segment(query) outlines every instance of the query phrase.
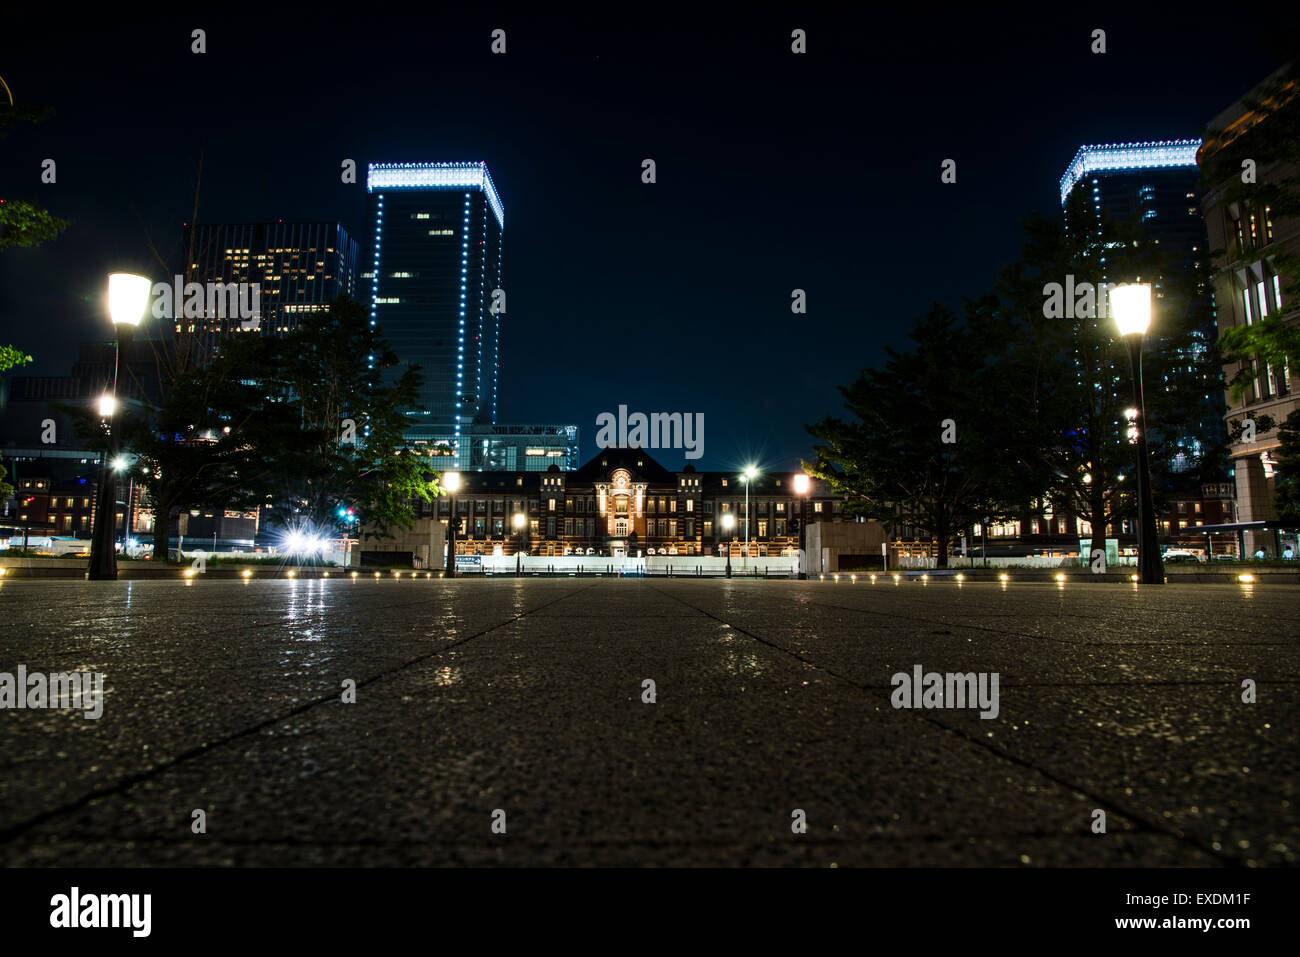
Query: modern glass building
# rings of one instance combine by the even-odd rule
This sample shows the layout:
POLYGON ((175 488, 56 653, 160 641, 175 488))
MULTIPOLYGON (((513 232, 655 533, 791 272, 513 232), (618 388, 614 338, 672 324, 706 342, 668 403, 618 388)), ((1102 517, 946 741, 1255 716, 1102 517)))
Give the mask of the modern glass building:
MULTIPOLYGON (((1100 224, 1100 218, 1138 223, 1144 240, 1158 244, 1187 282, 1180 284, 1190 297, 1183 320, 1195 335, 1188 359, 1201 360, 1217 337, 1214 296, 1210 280, 1207 231, 1198 196, 1200 173, 1196 161, 1201 139, 1184 139, 1163 141, 1081 146, 1060 181, 1060 201, 1064 208, 1074 190, 1084 191, 1086 204, 1100 224)), ((1193 470, 1209 448, 1226 439, 1220 394, 1207 383, 1198 433, 1178 437, 1180 451, 1174 462, 1175 471, 1193 470)), ((1174 284, 1156 276, 1152 290, 1157 303, 1165 296, 1165 286, 1174 284)), ((1197 376, 1196 364, 1191 362, 1178 373, 1197 376)))
MULTIPOLYGON (((186 226, 183 249, 190 258, 191 280, 201 283, 259 284, 260 313, 257 324, 243 323, 243 329, 255 328, 263 334, 282 334, 293 330, 303 315, 323 310, 328 301, 344 294, 357 298, 359 245, 338 223, 275 223, 241 224, 198 224, 186 226)), ((224 332, 241 329, 241 320, 205 315, 202 320, 177 318, 177 323, 202 321, 207 331, 224 332)))
POLYGON ((1081 146, 1061 180, 1061 202, 1064 207, 1073 189, 1085 190, 1095 213, 1112 219, 1138 222, 1144 235, 1176 253, 1180 265, 1189 268, 1198 259, 1203 259, 1208 239, 1196 192, 1200 176, 1195 157, 1202 142, 1198 138, 1157 142, 1081 146))
POLYGON ((408 410, 410 423, 407 439, 435 443, 448 437, 457 448, 473 425, 490 425, 496 422, 498 396, 500 301, 493 296, 502 285, 503 206, 484 162, 472 163, 371 163, 367 178, 374 242, 371 270, 371 317, 403 362, 419 365, 424 378, 418 403, 424 408, 408 410))
POLYGON ((449 459, 438 463, 440 467, 469 471, 547 471, 553 464, 566 472, 579 467, 580 442, 579 429, 576 425, 531 424, 475 424, 462 431, 458 444, 455 436, 449 435, 415 438, 412 443, 416 447, 426 447, 443 452, 449 459))

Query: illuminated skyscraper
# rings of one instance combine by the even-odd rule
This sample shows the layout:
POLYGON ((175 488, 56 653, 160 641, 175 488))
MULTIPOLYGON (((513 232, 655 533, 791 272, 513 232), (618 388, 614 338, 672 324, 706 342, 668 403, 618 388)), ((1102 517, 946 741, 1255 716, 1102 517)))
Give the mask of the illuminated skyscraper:
POLYGON ((408 410, 411 424, 406 437, 427 440, 449 435, 458 442, 471 425, 496 423, 500 315, 506 311, 501 285, 503 208, 485 163, 370 164, 367 179, 373 229, 371 316, 402 361, 419 365, 424 378, 419 399, 422 410, 408 410))
POLYGON ((1204 259, 1208 239, 1196 189, 1200 176, 1195 157, 1202 141, 1198 138, 1157 142, 1082 146, 1060 181, 1063 207, 1074 189, 1083 189, 1094 214, 1116 220, 1137 221, 1144 235, 1175 255, 1180 267, 1191 268, 1195 261, 1204 259))
MULTIPOLYGON (((281 334, 293 330, 304 315, 325 310, 327 302, 343 294, 358 298, 358 243, 337 223, 200 224, 186 227, 183 250, 193 252, 191 280, 200 283, 257 284, 260 290, 258 323, 244 323, 243 329, 254 327, 263 334, 281 334)), ((239 319, 221 318, 206 313, 201 317, 177 317, 177 332, 182 324, 201 325, 210 332, 229 332, 242 327, 239 319)))
MULTIPOLYGON (((1188 350, 1189 363, 1176 373, 1204 379, 1204 369, 1198 365, 1216 338, 1214 298, 1208 267, 1208 235, 1197 192, 1200 175, 1196 160, 1200 139, 1082 146, 1060 180, 1060 201, 1064 207, 1074 191, 1084 192, 1085 205, 1100 228, 1101 218, 1138 223, 1143 240, 1158 245, 1185 282, 1177 283, 1160 275, 1152 279, 1157 311, 1168 286, 1180 285, 1189 300, 1165 318, 1186 324, 1194 339, 1188 350)), ((1177 472, 1195 468, 1207 450, 1224 440, 1221 393, 1205 380, 1199 429, 1177 438, 1180 450, 1172 465, 1177 472)))

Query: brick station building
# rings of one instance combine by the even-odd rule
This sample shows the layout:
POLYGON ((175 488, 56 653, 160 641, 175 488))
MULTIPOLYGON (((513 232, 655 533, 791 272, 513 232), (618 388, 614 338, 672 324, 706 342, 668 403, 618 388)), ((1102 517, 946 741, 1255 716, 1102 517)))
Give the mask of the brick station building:
MULTIPOLYGON (((460 521, 456 539, 456 554, 514 554, 520 551, 537 556, 596 555, 636 557, 639 553, 661 555, 723 555, 730 539, 733 557, 740 557, 745 539, 746 482, 739 473, 697 471, 688 463, 679 471, 670 471, 641 448, 609 448, 574 471, 562 471, 557 465, 544 472, 461 472, 459 491, 416 506, 420 517, 435 516, 445 524, 454 506, 460 521), (724 532, 721 515, 734 513, 735 528, 724 532), (516 531, 514 515, 524 515, 522 528, 516 531)), ((750 546, 753 557, 776 556, 798 548, 800 523, 857 521, 843 510, 843 497, 832 494, 827 483, 810 478, 806 495, 795 493, 794 472, 766 472, 753 479, 749 488, 750 546)))

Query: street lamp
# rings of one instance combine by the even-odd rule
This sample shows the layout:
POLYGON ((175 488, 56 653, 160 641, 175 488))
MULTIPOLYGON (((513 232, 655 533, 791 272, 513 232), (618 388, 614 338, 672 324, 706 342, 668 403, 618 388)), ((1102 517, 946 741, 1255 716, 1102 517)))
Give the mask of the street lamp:
POLYGON ((810 488, 810 477, 804 473, 797 473, 793 480, 795 494, 801 498, 800 528, 799 541, 800 565, 798 578, 802 580, 806 579, 806 518, 807 498, 810 488))
POLYGON ((729 511, 722 514, 720 521, 723 528, 726 534, 727 543, 726 562, 726 577, 731 579, 732 573, 730 558, 730 544, 734 537, 731 533, 733 532, 735 525, 735 517, 733 513, 729 511))
POLYGON ((745 536, 744 561, 746 568, 749 555, 750 523, 749 494, 751 481, 759 474, 755 465, 748 465, 744 470, 742 474, 746 492, 744 524, 745 536))
POLYGON ((1139 489, 1138 560, 1138 581, 1147 584, 1163 584, 1165 579, 1158 541, 1151 491, 1142 376, 1142 350, 1144 336, 1150 325, 1152 306, 1150 284, 1121 284, 1109 291, 1109 301, 1120 334, 1127 346, 1132 370, 1136 411, 1133 421, 1136 436, 1139 489))
POLYGON ((459 490, 461 477, 458 472, 450 471, 442 474, 440 481, 441 487, 450 494, 449 501, 448 541, 446 565, 446 578, 455 577, 455 538, 457 518, 454 493, 459 490))
POLYGON ((108 437, 107 449, 99 467, 99 485, 92 538, 88 575, 89 580, 117 580, 115 512, 116 485, 114 473, 109 464, 117 455, 119 438, 116 426, 117 392, 121 352, 133 339, 136 326, 141 322, 148 306, 152 285, 148 278, 124 273, 113 273, 108 276, 108 309, 116 332, 113 389, 99 400, 99 414, 107 419, 108 437))
POLYGON ((512 521, 517 537, 516 560, 516 577, 520 577, 521 573, 521 561, 523 530, 526 522, 526 517, 522 512, 518 512, 513 515, 512 521))

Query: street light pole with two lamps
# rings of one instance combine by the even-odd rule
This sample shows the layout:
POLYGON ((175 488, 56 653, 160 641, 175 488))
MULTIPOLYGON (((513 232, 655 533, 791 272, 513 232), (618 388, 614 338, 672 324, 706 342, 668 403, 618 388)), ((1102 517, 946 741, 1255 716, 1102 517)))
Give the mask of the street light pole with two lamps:
POLYGON ((727 578, 732 578, 732 572, 730 559, 731 555, 731 545, 734 540, 735 517, 733 513, 729 511, 723 513, 720 518, 720 522, 724 531, 724 536, 726 540, 726 570, 725 574, 727 578))
POLYGON ((523 531, 526 521, 526 517, 522 512, 518 512, 513 515, 512 521, 516 536, 516 577, 521 577, 521 560, 523 537, 523 531))
POLYGON ((799 542, 798 547, 800 564, 798 578, 802 580, 807 579, 806 568, 806 535, 807 499, 810 488, 810 477, 804 473, 799 473, 794 476, 794 491, 801 501, 799 542))
POLYGON ((1138 582, 1144 584, 1164 584, 1165 580, 1152 501, 1143 388, 1142 365, 1143 339, 1150 325, 1152 309, 1151 284, 1134 283, 1118 285, 1109 291, 1110 307, 1128 350, 1132 372, 1136 410, 1135 421, 1139 490, 1138 557, 1138 582))
POLYGON ((750 547, 750 510, 749 506, 750 498, 749 494, 751 481, 759 474, 757 468, 753 465, 749 465, 743 470, 742 479, 745 484, 746 495, 745 500, 745 512, 744 521, 745 543, 743 559, 747 570, 750 547))
POLYGON ((446 568, 445 577, 450 578, 455 577, 455 550, 456 528, 458 518, 456 510, 455 492, 459 490, 461 477, 459 473, 454 471, 450 471, 442 474, 439 481, 441 488, 449 493, 449 512, 446 568))
POLYGON ((99 412, 107 421, 108 434, 106 451, 99 468, 99 482, 87 578, 91 580, 116 580, 118 572, 116 557, 116 484, 113 463, 117 456, 119 440, 116 417, 118 406, 117 392, 122 350, 130 344, 148 306, 152 285, 148 278, 124 273, 113 273, 108 276, 108 308, 116 333, 112 391, 99 398, 99 412))

